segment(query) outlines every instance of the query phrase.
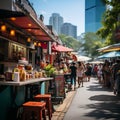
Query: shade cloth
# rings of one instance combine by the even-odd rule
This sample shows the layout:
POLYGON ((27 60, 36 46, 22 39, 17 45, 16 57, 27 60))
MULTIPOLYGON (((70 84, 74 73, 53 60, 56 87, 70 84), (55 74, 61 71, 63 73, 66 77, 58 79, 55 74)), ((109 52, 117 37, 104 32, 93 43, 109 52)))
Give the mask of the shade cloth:
POLYGON ((53 43, 52 47, 52 51, 55 52, 72 52, 73 50, 73 49, 66 47, 62 45, 54 45, 53 43))

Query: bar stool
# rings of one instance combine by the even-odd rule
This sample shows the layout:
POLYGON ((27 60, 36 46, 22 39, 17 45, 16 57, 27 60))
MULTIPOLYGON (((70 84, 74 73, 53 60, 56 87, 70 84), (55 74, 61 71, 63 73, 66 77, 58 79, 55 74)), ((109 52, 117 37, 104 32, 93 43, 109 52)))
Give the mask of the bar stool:
POLYGON ((52 114, 52 108, 51 95, 49 94, 39 94, 35 96, 34 97, 35 101, 45 101, 46 103, 46 108, 49 119, 50 120, 51 120, 52 114))
POLYGON ((33 101, 29 101, 23 104, 23 120, 34 120, 32 119, 38 120, 42 120, 43 117, 44 119, 45 120, 46 120, 45 105, 47 104, 44 102, 37 102, 33 101))

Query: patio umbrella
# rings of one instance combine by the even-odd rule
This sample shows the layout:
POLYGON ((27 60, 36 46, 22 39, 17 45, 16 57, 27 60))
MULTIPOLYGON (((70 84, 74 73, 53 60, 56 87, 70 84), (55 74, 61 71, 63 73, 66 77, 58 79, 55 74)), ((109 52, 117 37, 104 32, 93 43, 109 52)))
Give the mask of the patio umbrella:
POLYGON ((91 62, 88 63, 96 64, 105 63, 102 61, 93 61, 91 62))
POLYGON ((114 52, 109 52, 104 54, 100 56, 98 56, 98 59, 111 58, 116 57, 120 57, 120 51, 112 51, 114 52))
POLYGON ((84 56, 78 56, 78 61, 87 61, 91 59, 90 57, 84 56))

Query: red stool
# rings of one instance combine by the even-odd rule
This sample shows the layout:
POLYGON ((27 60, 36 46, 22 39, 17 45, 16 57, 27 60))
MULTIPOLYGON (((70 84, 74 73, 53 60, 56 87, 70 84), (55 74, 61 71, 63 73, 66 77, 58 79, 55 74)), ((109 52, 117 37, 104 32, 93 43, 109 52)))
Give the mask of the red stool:
POLYGON ((47 104, 44 102, 37 102, 33 101, 29 101, 23 104, 23 120, 29 120, 33 119, 38 120, 42 120, 43 117, 44 119, 45 120, 46 120, 45 105, 47 104))
POLYGON ((45 101, 46 103, 46 107, 49 119, 50 120, 51 120, 52 114, 52 108, 51 95, 49 94, 39 94, 35 96, 34 95, 34 99, 37 101, 45 101))

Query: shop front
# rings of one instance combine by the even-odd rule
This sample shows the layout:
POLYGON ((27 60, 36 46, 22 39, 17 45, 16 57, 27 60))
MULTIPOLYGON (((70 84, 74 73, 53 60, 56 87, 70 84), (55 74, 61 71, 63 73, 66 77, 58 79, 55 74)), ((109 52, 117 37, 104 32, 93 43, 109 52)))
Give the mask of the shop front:
POLYGON ((22 111, 21 112, 21 107, 24 102, 30 100, 32 100, 34 95, 35 95, 42 92, 44 93, 48 91, 45 87, 45 85, 49 85, 49 81, 51 81, 54 79, 51 77, 46 77, 45 72, 41 69, 40 68, 40 61, 44 59, 48 52, 45 52, 44 49, 48 49, 48 47, 46 48, 49 42, 53 41, 54 37, 50 34, 48 29, 45 27, 43 23, 37 20, 32 16, 26 12, 25 11, 21 12, 6 10, 0 9, 0 15, 2 15, 1 19, 0 20, 0 103, 1 109, 0 116, 0 120, 6 120, 10 119, 13 120, 20 119, 22 111), (40 90, 42 86, 43 90, 40 90), (43 84, 46 83, 48 84, 43 84))

